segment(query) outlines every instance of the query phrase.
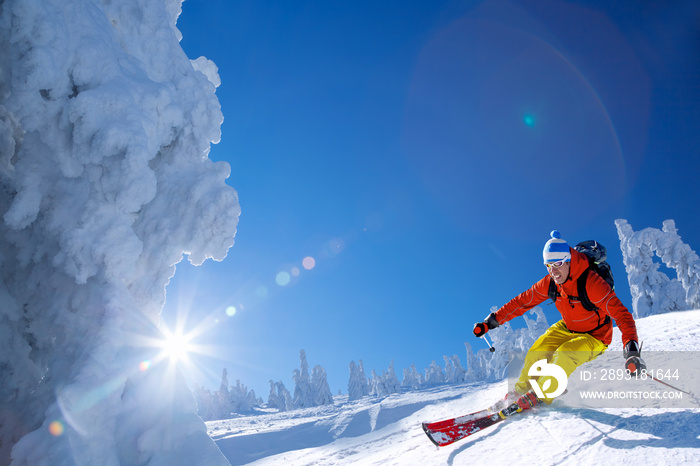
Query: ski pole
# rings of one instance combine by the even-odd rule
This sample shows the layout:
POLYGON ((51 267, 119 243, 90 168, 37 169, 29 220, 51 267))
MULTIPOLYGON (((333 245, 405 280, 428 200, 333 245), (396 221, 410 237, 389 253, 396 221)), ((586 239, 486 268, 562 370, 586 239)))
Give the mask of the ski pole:
POLYGON ((485 334, 483 336, 484 341, 486 342, 489 347, 490 352, 495 352, 495 347, 491 345, 491 344, 488 340, 485 334))
POLYGON ((656 378, 650 373, 648 373, 649 377, 653 380, 669 387, 673 389, 689 395, 694 399, 698 400, 697 399, 693 393, 686 391, 674 386, 656 378))

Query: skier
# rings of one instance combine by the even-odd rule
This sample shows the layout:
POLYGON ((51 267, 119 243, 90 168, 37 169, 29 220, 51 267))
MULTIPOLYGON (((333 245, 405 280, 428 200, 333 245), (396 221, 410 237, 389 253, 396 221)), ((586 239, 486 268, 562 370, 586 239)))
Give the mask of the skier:
MULTIPOLYGON (((550 281, 555 282, 557 291, 555 305, 563 317, 537 339, 526 355, 524 366, 515 387, 515 393, 510 392, 507 398, 517 399, 525 394, 533 398, 528 374, 530 367, 539 360, 544 359, 561 367, 569 378, 577 367, 596 358, 605 351, 612 340, 612 318, 622 332, 623 352, 626 367, 633 375, 647 369, 640 357, 640 350, 635 322, 629 310, 623 305, 607 282, 595 272, 589 271, 585 281, 585 291, 590 301, 595 307, 594 311, 587 310, 578 298, 579 294, 577 280, 590 266, 586 255, 570 247, 557 230, 553 230, 543 250, 543 259, 549 273, 526 291, 517 296, 481 322, 474 325, 474 334, 478 337, 533 308, 549 298, 550 281)), ((552 388, 557 384, 552 376, 542 376, 536 382, 542 388, 548 377, 553 380, 552 388)), ((554 398, 546 398, 538 400, 550 404, 554 398)))

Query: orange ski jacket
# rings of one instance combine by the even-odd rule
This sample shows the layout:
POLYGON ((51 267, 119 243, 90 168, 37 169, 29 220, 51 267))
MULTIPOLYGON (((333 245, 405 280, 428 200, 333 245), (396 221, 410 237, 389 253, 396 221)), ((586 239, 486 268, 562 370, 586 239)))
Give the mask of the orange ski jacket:
MULTIPOLYGON (((612 324, 610 316, 621 330, 623 346, 630 340, 638 341, 635 321, 629 310, 625 307, 605 280, 593 271, 589 272, 586 281, 586 290, 590 301, 598 308, 598 312, 586 310, 578 299, 577 279, 588 267, 588 259, 584 254, 570 248, 571 252, 570 275, 563 284, 557 286, 558 295, 555 304, 569 332, 588 333, 608 346, 612 340, 612 324)), ((548 294, 551 277, 547 275, 536 283, 529 289, 514 298, 495 312, 496 319, 502 324, 522 314, 550 298, 548 294)))

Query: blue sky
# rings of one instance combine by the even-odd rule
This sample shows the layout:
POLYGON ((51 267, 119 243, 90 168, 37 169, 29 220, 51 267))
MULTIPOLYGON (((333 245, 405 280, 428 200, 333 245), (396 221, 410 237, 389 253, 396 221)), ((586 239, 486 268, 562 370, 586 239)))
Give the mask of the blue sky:
MULTIPOLYGON (((398 373, 413 363, 420 370, 455 353, 465 360, 465 340, 476 350, 486 346, 470 334, 473 324, 545 275, 540 251, 553 228, 571 243, 594 238, 607 246, 621 301, 632 306, 614 220, 625 217, 635 229, 660 228, 663 219, 674 218, 683 240, 696 250, 700 244, 697 212, 700 153, 700 34, 697 29, 700 7, 695 1, 662 2, 542 1, 274 1, 186 0, 178 22, 184 50, 192 60, 203 55, 217 63, 222 83, 217 92, 224 115, 221 143, 212 146, 211 159, 227 161, 233 170, 228 183, 238 191, 242 210, 236 241, 226 260, 195 267, 182 263, 169 286, 163 320, 172 327, 179 318, 186 330, 203 329, 193 343, 209 346, 218 356, 195 356, 187 374, 190 381, 216 390, 224 366, 232 384, 238 379, 266 400, 271 378, 293 389, 292 371, 299 366, 299 349, 306 349, 309 364, 326 368, 332 392, 347 392, 348 363, 362 359, 367 373, 386 370, 392 359, 398 373)), ((544 308, 551 324, 559 314, 550 306, 544 308)))

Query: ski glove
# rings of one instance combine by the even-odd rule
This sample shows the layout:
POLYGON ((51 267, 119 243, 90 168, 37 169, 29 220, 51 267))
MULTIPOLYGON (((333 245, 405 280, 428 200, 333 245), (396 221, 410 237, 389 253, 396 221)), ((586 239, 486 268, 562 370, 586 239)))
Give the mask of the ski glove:
POLYGON ((475 336, 480 337, 486 334, 488 330, 497 328, 500 325, 497 320, 494 313, 490 313, 487 317, 484 322, 476 323, 474 326, 473 332, 475 336))
POLYGON ((640 356, 641 350, 636 341, 631 340, 624 346, 623 355, 625 359, 625 368, 629 371, 631 375, 637 376, 641 375, 641 372, 646 371, 646 365, 640 356))

